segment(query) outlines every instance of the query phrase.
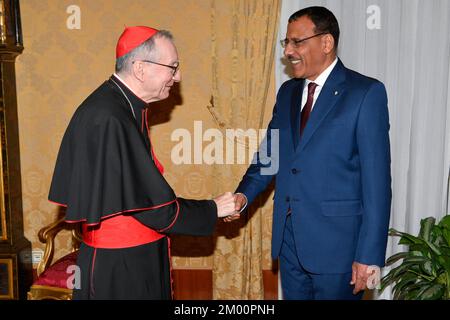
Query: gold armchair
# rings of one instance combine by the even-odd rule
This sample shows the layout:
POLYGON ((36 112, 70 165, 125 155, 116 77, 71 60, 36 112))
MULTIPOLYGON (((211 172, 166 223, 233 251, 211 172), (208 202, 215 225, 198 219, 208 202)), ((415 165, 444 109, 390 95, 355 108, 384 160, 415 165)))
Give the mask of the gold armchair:
POLYGON ((41 229, 38 234, 40 242, 45 243, 45 248, 43 258, 37 268, 37 279, 35 280, 28 293, 28 300, 42 300, 46 299, 63 300, 68 300, 72 299, 72 289, 67 288, 67 279, 71 276, 67 272, 68 267, 75 264, 81 239, 80 224, 66 223, 63 216, 55 222, 41 229), (61 230, 70 230, 72 235, 72 245, 71 252, 56 261, 52 264, 55 249, 54 244, 55 237, 61 230))

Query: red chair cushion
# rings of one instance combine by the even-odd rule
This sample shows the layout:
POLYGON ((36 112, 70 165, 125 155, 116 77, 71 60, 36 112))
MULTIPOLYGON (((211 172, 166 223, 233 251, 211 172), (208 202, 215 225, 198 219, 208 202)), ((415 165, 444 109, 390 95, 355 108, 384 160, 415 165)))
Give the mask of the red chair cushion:
POLYGON ((34 283, 34 285, 40 285, 56 287, 61 288, 67 288, 67 281, 69 277, 73 275, 71 272, 67 273, 67 268, 72 265, 76 265, 78 250, 59 259, 55 263, 42 273, 34 283))

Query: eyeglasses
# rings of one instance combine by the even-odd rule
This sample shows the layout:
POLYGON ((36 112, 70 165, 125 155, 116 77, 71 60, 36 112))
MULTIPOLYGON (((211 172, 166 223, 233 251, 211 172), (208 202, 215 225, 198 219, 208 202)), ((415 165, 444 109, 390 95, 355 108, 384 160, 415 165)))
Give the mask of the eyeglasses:
POLYGON ((327 32, 322 32, 306 38, 300 39, 291 39, 285 38, 287 39, 280 40, 280 43, 283 48, 286 48, 289 44, 290 42, 295 48, 299 48, 302 42, 303 43, 305 41, 318 36, 323 35, 329 33, 327 32))
MULTIPOLYGON (((176 65, 174 66, 163 64, 148 60, 136 60, 139 61, 145 62, 162 66, 167 67, 172 69, 172 75, 174 76, 177 72, 179 70, 180 64, 179 62, 176 62, 176 65)), ((135 63, 136 61, 133 61, 133 65, 135 63)))

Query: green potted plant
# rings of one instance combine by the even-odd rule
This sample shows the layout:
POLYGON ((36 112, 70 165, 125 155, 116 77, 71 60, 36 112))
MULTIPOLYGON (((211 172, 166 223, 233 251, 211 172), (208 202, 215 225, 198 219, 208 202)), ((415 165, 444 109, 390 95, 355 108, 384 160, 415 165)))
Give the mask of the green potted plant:
POLYGON ((396 261, 402 260, 400 264, 388 272, 381 280, 381 291, 393 283, 393 298, 403 300, 438 300, 442 299, 446 300, 450 299, 450 216, 446 215, 437 225, 434 217, 429 217, 421 220, 421 228, 418 236, 414 236, 391 228, 389 231, 389 236, 400 236, 399 244, 407 246, 407 251, 402 252, 392 255, 386 262, 386 266, 392 266, 396 261))

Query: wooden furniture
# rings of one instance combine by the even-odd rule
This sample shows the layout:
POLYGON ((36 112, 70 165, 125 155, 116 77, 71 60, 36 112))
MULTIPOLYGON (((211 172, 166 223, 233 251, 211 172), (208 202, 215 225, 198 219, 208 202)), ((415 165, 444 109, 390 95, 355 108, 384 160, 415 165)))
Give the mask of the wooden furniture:
POLYGON ((16 90, 15 67, 15 59, 23 50, 20 16, 19 0, 0 0, 0 144, 1 148, 0 155, 0 299, 25 299, 27 291, 31 283, 32 277, 31 244, 24 236, 23 227, 20 158, 16 90))
POLYGON ((80 224, 68 223, 64 222, 64 215, 55 222, 41 229, 38 234, 40 242, 45 243, 45 248, 43 258, 39 264, 37 270, 37 278, 31 287, 28 296, 28 300, 42 300, 46 299, 61 300, 68 300, 72 299, 71 278, 73 275, 73 268, 75 265, 79 247, 81 241, 80 224), (62 230, 69 230, 72 234, 72 247, 70 252, 53 263, 53 259, 55 250, 55 238, 62 230))

